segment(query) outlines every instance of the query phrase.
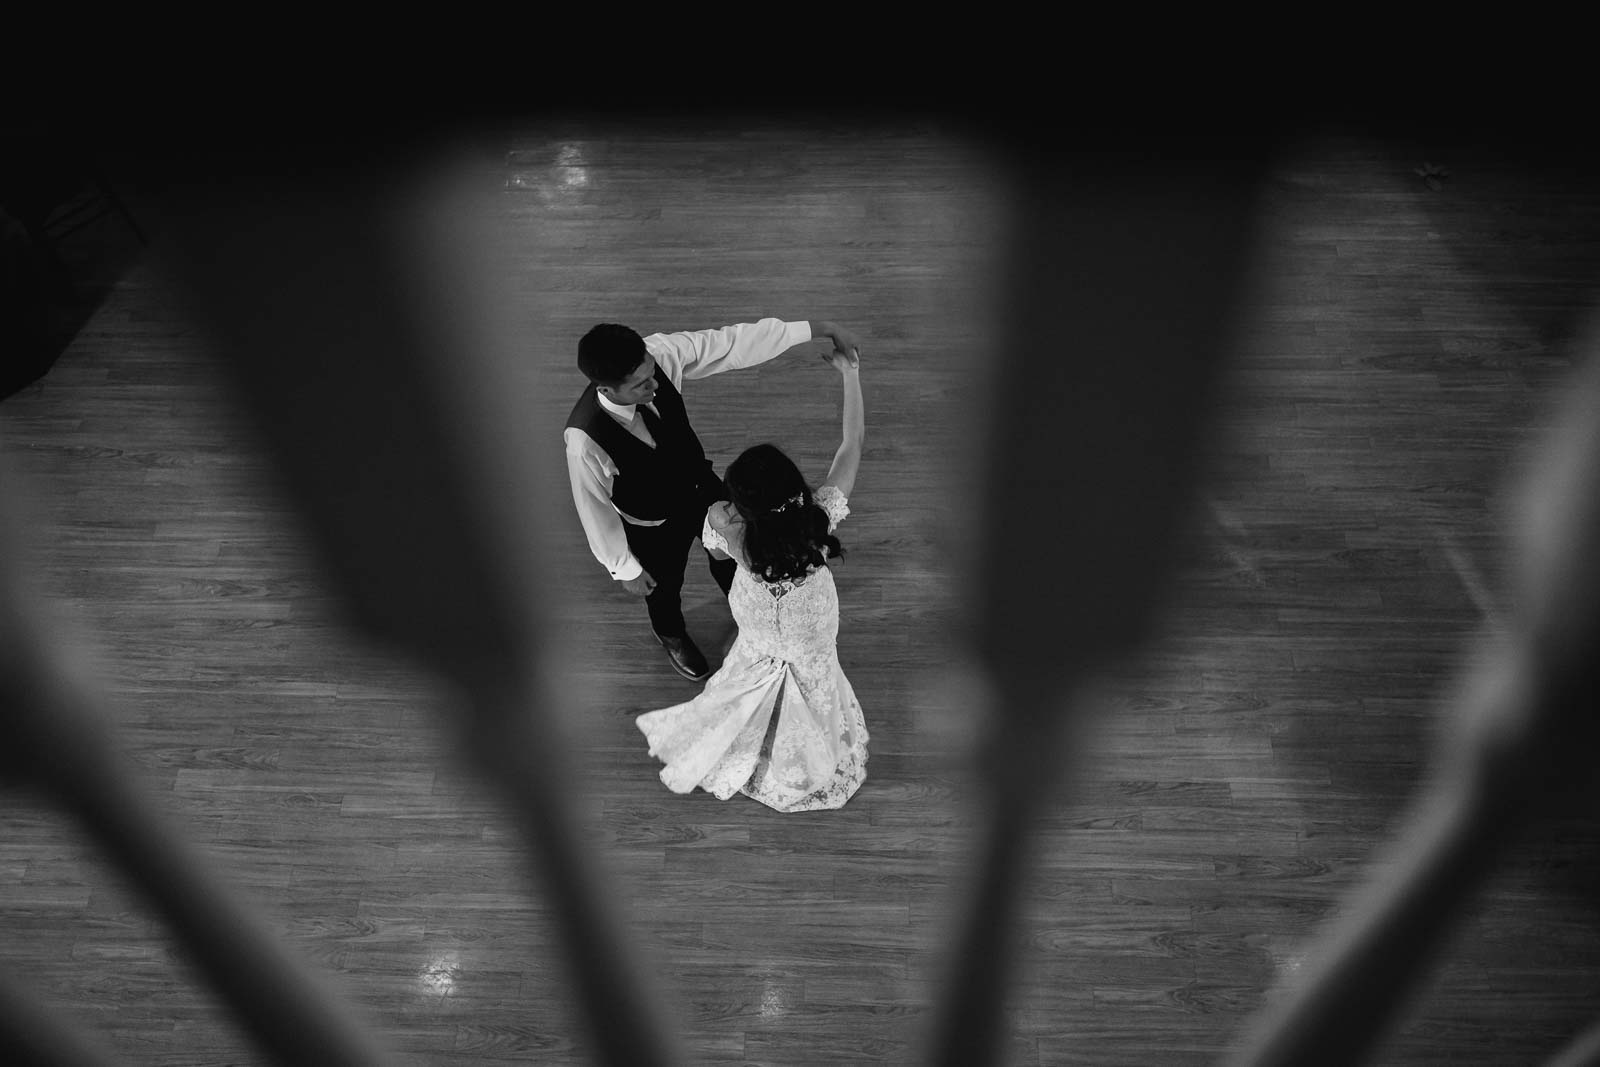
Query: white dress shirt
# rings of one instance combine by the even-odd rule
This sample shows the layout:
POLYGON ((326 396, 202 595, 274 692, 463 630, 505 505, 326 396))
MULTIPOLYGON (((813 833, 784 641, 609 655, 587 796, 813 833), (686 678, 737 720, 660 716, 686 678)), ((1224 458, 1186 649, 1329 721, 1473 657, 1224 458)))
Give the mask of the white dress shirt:
MULTIPOLYGON (((713 330, 648 335, 642 340, 674 387, 681 391, 683 380, 709 377, 722 371, 756 366, 773 358, 797 344, 812 340, 809 321, 787 322, 773 317, 713 330)), ((572 495, 593 555, 617 581, 635 579, 644 569, 627 545, 624 521, 640 525, 660 525, 660 521, 637 520, 620 512, 611 501, 612 486, 619 469, 603 448, 580 428, 568 427, 563 431, 572 495)), ((600 406, 621 425, 652 448, 656 446, 634 405, 619 405, 598 394, 600 406)))

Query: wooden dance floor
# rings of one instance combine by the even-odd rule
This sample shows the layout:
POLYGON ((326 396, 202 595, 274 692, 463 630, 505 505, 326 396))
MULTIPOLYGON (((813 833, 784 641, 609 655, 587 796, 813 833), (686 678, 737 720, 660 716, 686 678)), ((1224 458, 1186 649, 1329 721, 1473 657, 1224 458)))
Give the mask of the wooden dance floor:
MULTIPOLYGON (((986 152, 952 126, 908 120, 877 128, 617 126, 555 121, 517 126, 490 162, 510 248, 523 407, 543 428, 547 543, 527 545, 552 584, 568 703, 554 710, 547 758, 571 770, 584 825, 633 948, 694 1064, 920 1063, 970 867, 979 796, 968 761, 978 701, 959 666, 960 564, 978 500, 969 401, 997 355, 996 275, 1006 236, 1006 188, 986 152), (840 656, 872 731, 867 784, 842 811, 782 816, 751 801, 667 792, 632 720, 696 692, 670 670, 639 605, 614 586, 588 553, 566 486, 559 428, 580 386, 576 339, 601 320, 655 333, 764 318, 833 320, 862 333, 868 440, 839 562, 840 656)), ((1004 1063, 1143 1067, 1222 1063, 1274 989, 1306 965, 1311 937, 1379 866, 1454 719, 1446 698, 1472 638, 1506 611, 1506 491, 1575 364, 1600 268, 1600 185, 1559 169, 1524 168, 1489 151, 1432 159, 1437 147, 1312 134, 1285 144, 1262 194, 1259 240, 1211 458, 1161 632, 1136 662, 1110 663, 1080 705, 1099 712, 1036 825, 1005 1023, 1004 1063)), ((248 430, 200 329, 161 271, 159 233, 44 378, 0 404, 0 449, 29 482, 38 572, 95 649, 119 747, 170 816, 404 1063, 588 1063, 590 1055, 551 914, 500 809, 457 760, 442 724, 455 705, 441 682, 350 635, 298 517, 248 430)), ((0 809, 0 960, 44 1001, 106 1040, 125 1062, 168 1066, 265 1062, 150 911, 65 814, 17 789, 0 809)), ((1539 818, 1501 861, 1381 1050, 1382 1064, 1540 1064, 1600 1013, 1599 826, 1591 795, 1539 818)), ((685 384, 689 412, 719 470, 749 443, 777 442, 819 480, 839 439, 839 385, 814 343, 761 367, 685 384)), ((715 665, 733 625, 696 549, 684 595, 689 627, 715 665)), ((1021 569, 1052 567, 1053 539, 1018 499, 1000 552, 1021 569)), ((1045 344, 1069 360, 1119 360, 1123 352, 1082 350, 1064 320, 1045 344)), ((1044 604, 1017 627, 1045 625, 1072 604, 1044 604)))

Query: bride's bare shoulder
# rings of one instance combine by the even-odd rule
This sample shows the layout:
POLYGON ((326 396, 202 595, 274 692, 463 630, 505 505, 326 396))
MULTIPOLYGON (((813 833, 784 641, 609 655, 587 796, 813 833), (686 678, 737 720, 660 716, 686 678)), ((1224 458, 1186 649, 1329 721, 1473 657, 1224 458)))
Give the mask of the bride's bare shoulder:
POLYGON ((712 528, 720 531, 724 530, 738 522, 737 512, 731 502, 725 501, 719 501, 711 506, 708 510, 708 518, 712 528))

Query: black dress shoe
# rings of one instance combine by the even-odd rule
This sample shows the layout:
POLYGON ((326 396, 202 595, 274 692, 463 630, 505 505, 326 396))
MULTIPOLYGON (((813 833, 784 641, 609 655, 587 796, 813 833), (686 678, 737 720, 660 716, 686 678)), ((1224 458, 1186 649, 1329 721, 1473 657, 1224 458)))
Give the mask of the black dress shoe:
POLYGON ((710 675, 709 667, 702 653, 690 638, 686 635, 671 637, 655 634, 656 638, 666 650, 673 668, 682 676, 692 681, 702 681, 710 675))

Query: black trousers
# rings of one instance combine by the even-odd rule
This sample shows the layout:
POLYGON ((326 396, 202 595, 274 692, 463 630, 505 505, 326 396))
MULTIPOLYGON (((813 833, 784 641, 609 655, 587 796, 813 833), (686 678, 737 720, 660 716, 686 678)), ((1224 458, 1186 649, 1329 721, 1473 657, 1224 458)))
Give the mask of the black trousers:
MULTIPOLYGON (((686 635, 686 627, 681 608, 681 593, 691 544, 699 536, 705 516, 705 507, 687 507, 675 513, 659 526, 641 526, 624 522, 629 547, 657 584, 646 602, 653 631, 661 636, 676 637, 686 635)), ((718 560, 706 553, 711 574, 725 595, 731 586, 736 567, 732 560, 718 560)))

